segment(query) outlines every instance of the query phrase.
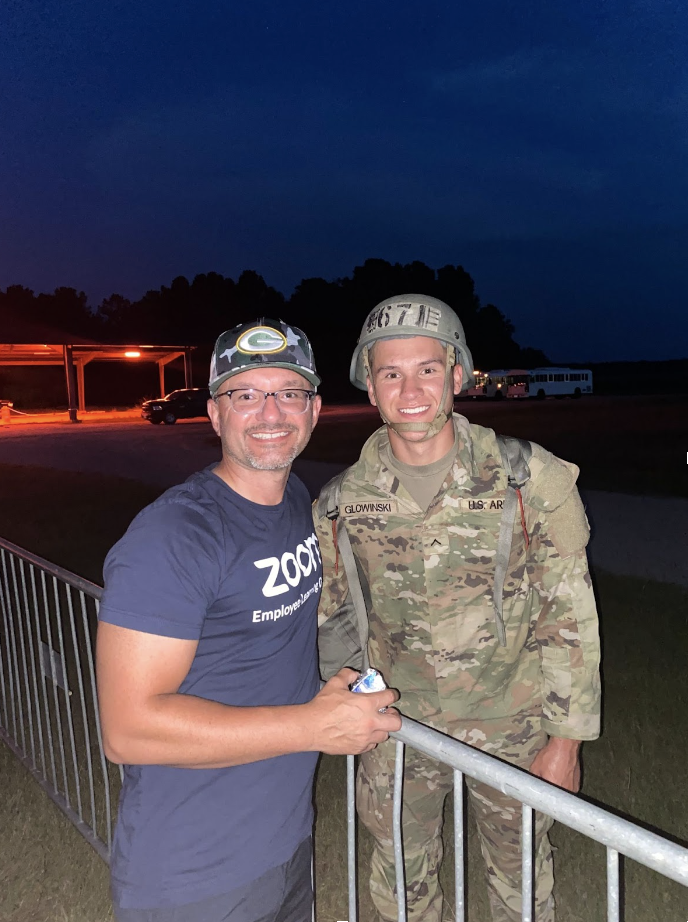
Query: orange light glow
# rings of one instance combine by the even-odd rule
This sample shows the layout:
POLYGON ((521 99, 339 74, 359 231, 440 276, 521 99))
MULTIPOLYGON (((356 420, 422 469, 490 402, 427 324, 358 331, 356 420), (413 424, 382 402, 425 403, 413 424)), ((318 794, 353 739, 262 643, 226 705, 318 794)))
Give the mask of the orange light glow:
POLYGON ((141 356, 141 352, 139 351, 127 351, 123 354, 128 358, 137 358, 141 356))

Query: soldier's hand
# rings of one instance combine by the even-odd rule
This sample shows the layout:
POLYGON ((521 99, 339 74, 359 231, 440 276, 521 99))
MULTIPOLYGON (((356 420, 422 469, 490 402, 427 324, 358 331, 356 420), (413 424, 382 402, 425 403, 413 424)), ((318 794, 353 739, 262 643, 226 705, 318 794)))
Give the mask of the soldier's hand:
POLYGON ((307 706, 313 732, 312 749, 330 754, 358 754, 372 750, 380 743, 388 739, 389 733, 401 729, 401 719, 396 709, 389 707, 399 698, 398 691, 391 689, 365 694, 351 692, 348 687, 359 675, 353 669, 344 668, 328 681, 316 697, 307 706), (381 708, 388 708, 384 713, 380 713, 381 708))
POLYGON ((559 786, 573 793, 580 791, 581 773, 579 752, 580 748, 580 741, 551 737, 548 742, 536 756, 530 768, 530 772, 546 781, 559 786))

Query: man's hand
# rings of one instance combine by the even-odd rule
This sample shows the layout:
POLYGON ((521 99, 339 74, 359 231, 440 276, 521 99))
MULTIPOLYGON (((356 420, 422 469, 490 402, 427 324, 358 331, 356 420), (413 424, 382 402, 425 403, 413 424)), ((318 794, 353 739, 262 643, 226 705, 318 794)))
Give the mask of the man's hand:
POLYGON ((531 773, 545 780, 576 794, 580 788, 581 774, 579 753, 580 741, 555 737, 551 737, 549 741, 535 758, 530 768, 531 773))
POLYGON ((399 713, 389 706, 399 698, 398 692, 392 689, 366 694, 352 693, 348 687, 359 675, 353 669, 344 668, 329 680, 316 697, 307 705, 309 722, 313 730, 311 749, 329 754, 358 754, 372 750, 378 744, 388 739, 389 733, 401 729, 401 720, 399 713), (381 708, 389 708, 384 713, 380 713, 381 708))

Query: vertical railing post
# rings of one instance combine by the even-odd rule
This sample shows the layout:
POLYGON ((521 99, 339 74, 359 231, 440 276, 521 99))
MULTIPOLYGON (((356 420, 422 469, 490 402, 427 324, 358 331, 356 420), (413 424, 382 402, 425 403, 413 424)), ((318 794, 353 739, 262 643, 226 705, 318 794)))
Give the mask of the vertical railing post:
POLYGON ((521 838, 522 860, 522 922, 533 922, 534 886, 533 835, 533 809, 526 804, 522 804, 522 834, 521 838))
MULTIPOLYGON (((0 577, 0 613, 2 617, 2 632, 0 636, 0 687, 2 706, 2 713, 0 721, 5 730, 9 730, 10 714, 8 707, 8 695, 10 700, 10 708, 14 702, 11 690, 13 678, 9 645, 9 601, 7 597, 3 580, 0 577), (5 658, 7 662, 7 667, 5 670, 5 658)), ((0 558, 4 561, 5 550, 0 550, 0 558)))
POLYGON ((465 902, 465 830, 464 807, 464 777, 462 772, 455 769, 453 773, 454 787, 453 793, 454 805, 454 847, 455 869, 455 922, 465 922, 466 907, 465 902))
MULTIPOLYGON (((45 760, 43 734, 39 695, 36 663, 39 650, 37 651, 38 637, 34 645, 34 635, 32 622, 29 616, 30 610, 26 572, 27 565, 32 576, 34 567, 20 560, 20 567, 24 613, 22 620, 26 627, 26 632, 28 637, 29 657, 33 698, 33 708, 35 715, 36 730, 43 777, 45 777, 45 760)), ((33 750, 34 768, 38 771, 38 763, 33 750)))
POLYGON ((398 913, 398 922, 406 922, 406 893, 402 827, 403 782, 404 772, 404 752, 405 748, 402 742, 396 741, 393 801, 393 837, 395 864, 396 890, 398 913))
MULTIPOLYGON (((89 792, 89 797, 91 813, 91 827, 95 830, 96 822, 95 796, 90 733, 88 718, 88 711, 86 701, 77 634, 73 598, 74 589, 68 586, 66 591, 73 652, 79 697, 79 701, 83 726, 83 739, 84 743, 89 792)), ((83 605, 83 593, 80 593, 82 600, 83 605)))
MULTIPOLYGON (((15 602, 14 609, 16 616, 16 628, 21 658, 21 670, 23 681, 24 700, 21 712, 22 727, 26 730, 25 723, 28 727, 28 738, 30 746, 32 767, 36 768, 36 758, 33 713, 29 683, 29 677, 25 623, 22 614, 22 602, 17 574, 17 569, 23 570, 23 562, 11 556, 10 561, 14 596, 15 602)), ((20 680, 18 675, 18 685, 20 680)))
MULTIPOLYGON (((69 806, 68 785, 62 716, 57 688, 57 683, 53 674, 54 664, 54 654, 52 629, 50 621, 50 596, 48 591, 46 573, 41 571, 41 584, 48 653, 50 658, 51 674, 52 701, 60 759, 60 765, 66 800, 69 806)), ((59 791, 55 766, 53 763, 54 785, 54 791, 59 791)), ((48 712, 48 733, 50 740, 52 737, 52 723, 48 712)), ((54 615, 59 619, 59 605, 54 615)))
MULTIPOLYGON (((71 699, 71 691, 67 671, 67 660, 65 652, 64 632, 62 622, 62 611, 60 600, 59 586, 65 584, 59 582, 57 578, 52 576, 53 589, 57 618, 57 631, 60 657, 63 664, 65 682, 64 697, 73 773, 76 797, 76 811, 80 821, 83 821, 83 811, 80 779, 78 769, 78 765, 71 699)), ((66 783, 65 798, 69 806, 71 806, 68 784, 66 783)), ((70 587, 65 585, 65 589, 68 593, 70 587)))
MULTIPOLYGON (((22 749, 25 750, 25 737, 22 716, 23 712, 15 630, 15 624, 14 609, 12 605, 7 564, 7 556, 3 549, 2 554, 2 573, 3 587, 6 603, 5 607, 7 615, 5 622, 6 634, 8 646, 8 662, 10 677, 10 698, 14 739, 21 742, 22 749)), ((10 565, 14 558, 10 555, 10 565)))
POLYGON ((34 619, 35 634, 37 647, 36 654, 41 665, 39 672, 42 710, 37 702, 39 714, 40 741, 43 752, 42 763, 44 780, 48 781, 47 765, 45 755, 45 742, 43 738, 42 728, 45 722, 45 732, 48 742, 48 756, 50 760, 52 772, 52 785, 56 787, 55 757, 52 742, 52 730, 50 718, 49 702, 47 692, 45 671, 42 667, 41 657, 41 649, 42 639, 39 613, 40 609, 37 588, 35 567, 31 564, 30 571, 31 594, 34 619))
POLYGON ((619 856, 619 852, 611 848, 607 848, 607 922, 620 922, 620 879, 619 856))
POLYGON ((355 759, 353 755, 347 755, 346 760, 347 794, 347 859, 348 881, 348 922, 357 922, 357 886, 356 847, 356 818, 355 795, 355 759))
MULTIPOLYGON (((105 840, 110 853, 112 842, 112 817, 108 770, 103 745, 101 724, 100 723, 94 661, 88 619, 88 614, 85 594, 80 592, 82 623, 85 638, 86 654, 94 714, 94 720, 97 739, 105 802, 105 819, 106 831, 105 840)), ((94 819, 93 828, 97 836, 97 825, 94 819)))

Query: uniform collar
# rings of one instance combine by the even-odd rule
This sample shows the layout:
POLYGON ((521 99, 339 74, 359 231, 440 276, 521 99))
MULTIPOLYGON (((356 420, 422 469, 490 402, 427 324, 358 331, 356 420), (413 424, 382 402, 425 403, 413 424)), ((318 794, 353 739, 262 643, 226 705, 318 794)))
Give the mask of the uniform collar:
MULTIPOLYGON (((381 451, 389 446, 389 438, 386 424, 374 432, 365 443, 356 467, 356 477, 386 493, 397 493, 393 486, 398 483, 395 476, 381 459, 381 451)), ((458 438, 457 455, 447 478, 458 484, 466 482, 474 473, 474 457, 469 420, 458 414, 453 414, 452 421, 458 438)))

